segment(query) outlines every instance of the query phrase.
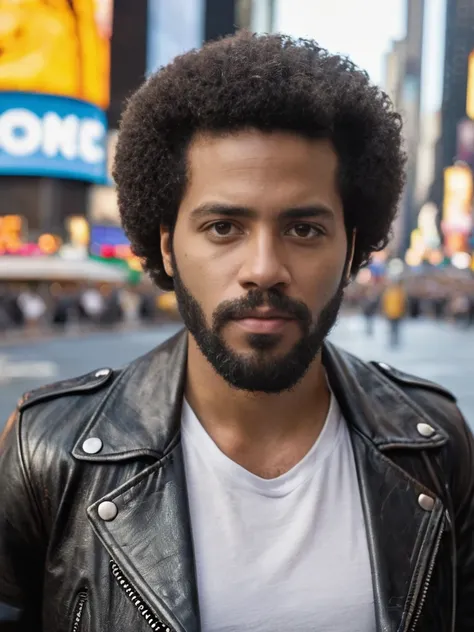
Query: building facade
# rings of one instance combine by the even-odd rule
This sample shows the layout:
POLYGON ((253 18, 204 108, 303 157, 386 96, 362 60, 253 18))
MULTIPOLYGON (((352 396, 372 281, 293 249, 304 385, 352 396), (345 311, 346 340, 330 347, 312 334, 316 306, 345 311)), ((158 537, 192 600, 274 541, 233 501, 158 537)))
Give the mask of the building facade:
POLYGON ((457 155, 457 135, 458 123, 466 117, 466 99, 468 76, 468 64, 469 56, 474 47, 474 0, 447 0, 446 13, 445 52, 443 75, 443 93, 441 111, 441 134, 437 149, 435 177, 431 191, 431 199, 438 207, 442 209, 444 194, 444 170, 455 162, 457 155))

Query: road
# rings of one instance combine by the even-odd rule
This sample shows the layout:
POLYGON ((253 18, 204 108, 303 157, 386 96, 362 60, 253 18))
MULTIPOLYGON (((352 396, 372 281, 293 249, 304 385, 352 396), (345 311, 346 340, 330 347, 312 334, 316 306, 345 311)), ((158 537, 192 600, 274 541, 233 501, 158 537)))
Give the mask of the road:
MULTIPOLYGON (((21 345, 0 347, 0 419, 5 421, 22 393, 46 383, 85 373, 96 368, 107 367, 119 367, 157 345, 179 329, 179 324, 161 325, 154 330, 134 332, 103 333, 74 338, 56 339, 21 345)), ((474 336, 472 332, 458 329, 447 323, 417 322, 407 323, 403 333, 403 346, 398 350, 388 350, 386 324, 378 320, 373 338, 366 337, 362 320, 356 316, 342 318, 331 336, 333 341, 364 359, 384 361, 401 369, 435 381, 450 389, 458 398, 461 409, 474 426, 474 391, 473 384, 474 336)))

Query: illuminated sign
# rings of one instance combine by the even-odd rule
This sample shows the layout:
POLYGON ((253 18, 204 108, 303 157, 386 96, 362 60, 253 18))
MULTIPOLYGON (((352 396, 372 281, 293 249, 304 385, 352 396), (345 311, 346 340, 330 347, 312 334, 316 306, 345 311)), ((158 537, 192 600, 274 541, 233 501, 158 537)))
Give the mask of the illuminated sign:
POLYGON ((457 252, 467 250, 469 237, 472 227, 473 176, 470 167, 460 164, 445 169, 444 175, 445 187, 442 228, 445 239, 446 252, 451 255, 457 252))
POLYGON ((0 93, 0 175, 30 175, 71 178, 100 183, 107 182, 106 121, 105 114, 98 108, 86 102, 47 95, 16 93, 0 93))
POLYGON ((98 225, 91 228, 90 243, 90 250, 93 255, 109 258, 128 259, 134 256, 130 247, 130 243, 121 227, 115 226, 110 226, 98 225))
POLYGON ((109 105, 110 62, 110 42, 112 23, 113 0, 57 0, 53 2, 42 0, 0 0, 1 45, 0 50, 0 91, 16 91, 48 94, 85 100, 105 110, 109 105))
POLYGON ((468 62, 468 79, 467 86, 466 107, 466 111, 467 115, 470 119, 474 119, 474 51, 469 55, 468 62))
POLYGON ((11 250, 17 250, 22 244, 26 229, 24 219, 17 215, 8 215, 4 216, 0 216, 0 252, 3 252, 11 250))

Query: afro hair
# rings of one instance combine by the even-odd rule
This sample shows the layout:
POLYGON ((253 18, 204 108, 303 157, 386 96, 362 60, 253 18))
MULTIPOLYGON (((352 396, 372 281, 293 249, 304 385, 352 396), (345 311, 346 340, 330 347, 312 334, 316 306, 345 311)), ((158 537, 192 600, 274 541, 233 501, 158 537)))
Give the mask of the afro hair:
POLYGON ((339 185, 348 235, 356 229, 356 242, 352 268, 353 274, 369 261, 372 253, 386 247, 404 183, 405 154, 402 148, 402 121, 387 95, 371 83, 368 76, 345 57, 331 54, 312 40, 295 39, 282 35, 257 35, 241 32, 182 55, 150 77, 129 100, 122 117, 114 167, 121 218, 133 250, 157 285, 163 289, 173 289, 173 281, 164 270, 160 247, 160 225, 173 229, 186 184, 186 150, 193 136, 200 131, 220 133, 252 128, 264 131, 290 131, 306 137, 331 139, 339 158, 339 185))

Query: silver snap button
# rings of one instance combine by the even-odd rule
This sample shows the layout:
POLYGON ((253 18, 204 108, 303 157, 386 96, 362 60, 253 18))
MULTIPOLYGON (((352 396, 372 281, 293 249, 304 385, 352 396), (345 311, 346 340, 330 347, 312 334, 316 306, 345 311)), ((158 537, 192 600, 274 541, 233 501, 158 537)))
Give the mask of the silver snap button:
POLYGON ((435 430, 433 427, 426 423, 418 423, 417 425, 417 429, 418 433, 424 437, 430 438, 434 433, 435 435, 435 430))
POLYGON ((424 494, 420 494, 418 498, 418 502, 421 508, 425 510, 426 511, 430 511, 434 508, 435 500, 431 497, 429 496, 424 494))
POLYGON ((97 378, 104 377, 110 374, 110 369, 101 369, 95 373, 95 377, 97 378))
POLYGON ((100 503, 98 507, 98 514, 101 519, 105 521, 110 521, 114 520, 118 513, 118 509, 114 502, 109 501, 105 501, 100 503))
POLYGON ((100 438, 95 437, 91 437, 84 441, 82 448, 85 453, 90 454, 97 454, 103 448, 103 443, 100 438))
POLYGON ((380 362, 379 365, 382 369, 389 371, 391 371, 391 367, 385 363, 380 362))

